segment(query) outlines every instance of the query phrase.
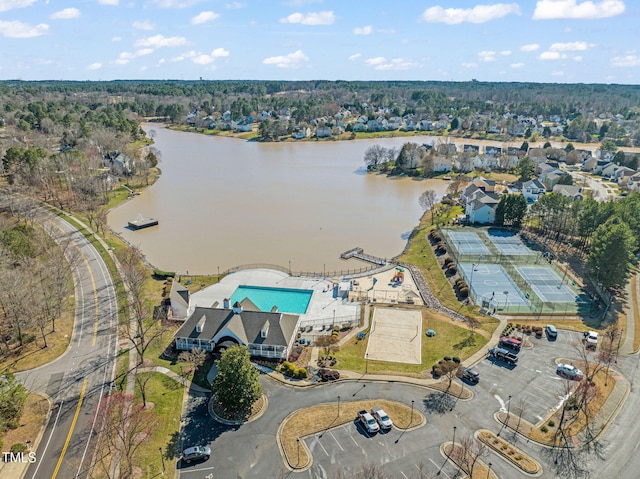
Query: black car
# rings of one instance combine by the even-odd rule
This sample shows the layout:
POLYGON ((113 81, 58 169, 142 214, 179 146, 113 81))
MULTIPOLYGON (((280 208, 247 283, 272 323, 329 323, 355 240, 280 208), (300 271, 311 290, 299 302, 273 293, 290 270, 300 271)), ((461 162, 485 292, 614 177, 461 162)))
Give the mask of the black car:
POLYGON ((503 362, 513 365, 517 364, 518 360, 518 356, 502 348, 494 347, 489 350, 489 355, 494 358, 503 362))
POLYGON ((480 378, 480 374, 476 371, 470 368, 469 368, 464 367, 460 368, 458 372, 458 376, 462 379, 471 382, 476 383, 478 382, 480 378))

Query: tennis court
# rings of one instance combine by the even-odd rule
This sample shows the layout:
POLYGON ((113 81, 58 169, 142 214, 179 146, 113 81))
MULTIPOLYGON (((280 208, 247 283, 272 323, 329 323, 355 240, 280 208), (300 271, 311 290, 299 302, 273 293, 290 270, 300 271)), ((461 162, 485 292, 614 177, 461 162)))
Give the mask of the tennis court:
POLYGON ((511 279, 501 265, 497 264, 476 264, 462 263, 458 266, 465 280, 470 287, 472 297, 477 305, 489 304, 484 306, 499 309, 510 306, 529 306, 529 302, 525 297, 517 286, 511 279))
POLYGON ((469 232, 449 231, 448 235, 451 241, 454 245, 458 253, 458 254, 471 255, 482 255, 489 254, 489 251, 478 235, 474 232, 469 232))
POLYGON ((564 303, 572 303, 581 301, 577 296, 552 269, 545 267, 535 266, 517 267, 518 272, 531 287, 537 296, 545 302, 564 303))
POLYGON ((508 255, 535 255, 535 252, 526 246, 517 234, 512 232, 491 229, 485 232, 490 240, 500 252, 501 254, 508 255))

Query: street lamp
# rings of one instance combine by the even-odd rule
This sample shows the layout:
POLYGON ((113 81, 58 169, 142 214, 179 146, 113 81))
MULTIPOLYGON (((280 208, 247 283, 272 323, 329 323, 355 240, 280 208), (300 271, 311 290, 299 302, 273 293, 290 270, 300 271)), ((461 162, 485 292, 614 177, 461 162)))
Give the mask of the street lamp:
POLYGON ((490 461, 488 464, 488 468, 487 479, 489 479, 491 474, 491 470, 492 464, 490 461))
POLYGON ((366 366, 365 369, 365 374, 368 374, 368 353, 365 353, 366 366))
POLYGON ((504 306, 505 310, 508 304, 508 297, 509 291, 505 290, 503 293, 505 294, 505 308, 504 306))
POLYGON ((340 401, 341 397, 339 396, 337 396, 338 402, 338 418, 340 415, 340 401))
POLYGON ((165 465, 164 460, 162 447, 159 447, 159 451, 162 463, 162 474, 164 477, 165 471, 165 465))
POLYGON ((455 447, 455 438, 457 426, 453 426, 453 435, 452 448, 452 452, 454 451, 455 447))
POLYGON ((296 438, 297 444, 297 464, 299 467, 300 459, 300 439, 298 438, 296 438))

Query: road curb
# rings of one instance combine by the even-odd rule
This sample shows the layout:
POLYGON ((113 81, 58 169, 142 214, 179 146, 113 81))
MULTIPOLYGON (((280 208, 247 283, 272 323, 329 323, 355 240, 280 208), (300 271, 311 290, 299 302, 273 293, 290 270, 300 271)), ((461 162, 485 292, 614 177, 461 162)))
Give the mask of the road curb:
POLYGON ((258 419, 263 416, 266 411, 268 407, 268 400, 267 396, 263 394, 262 398, 264 401, 264 405, 259 412, 252 416, 247 420, 235 421, 229 420, 222 418, 215 413, 213 409, 213 402, 215 398, 215 394, 210 398, 207 405, 207 409, 210 415, 215 421, 225 425, 237 426, 250 423, 258 419))

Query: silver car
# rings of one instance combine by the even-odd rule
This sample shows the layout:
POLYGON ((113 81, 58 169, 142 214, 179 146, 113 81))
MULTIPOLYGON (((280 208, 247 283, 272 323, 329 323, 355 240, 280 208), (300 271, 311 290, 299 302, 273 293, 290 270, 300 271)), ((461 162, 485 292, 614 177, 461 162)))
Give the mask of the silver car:
POLYGON ((211 454, 211 449, 207 446, 194 446, 184 450, 182 456, 182 460, 187 463, 191 463, 193 461, 204 461, 208 460, 211 454))

